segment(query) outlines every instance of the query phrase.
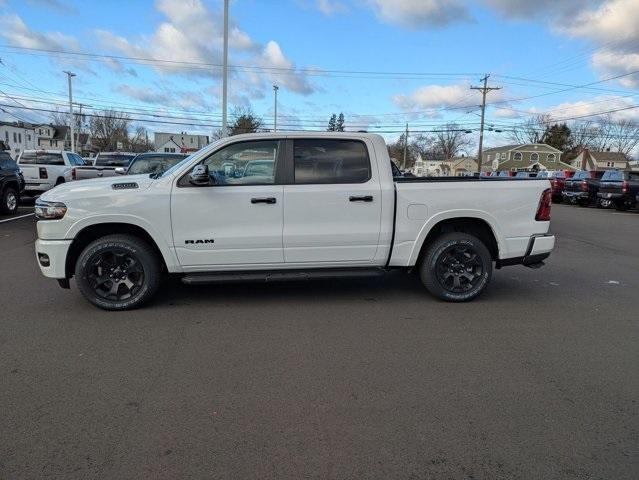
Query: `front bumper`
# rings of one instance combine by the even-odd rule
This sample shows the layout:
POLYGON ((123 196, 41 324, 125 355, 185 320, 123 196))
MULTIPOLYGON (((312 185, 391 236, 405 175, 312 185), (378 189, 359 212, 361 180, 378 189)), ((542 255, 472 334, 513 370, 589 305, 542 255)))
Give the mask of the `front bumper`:
POLYGON ((543 265, 543 261, 549 257, 555 245, 555 236, 551 234, 542 234, 538 235, 533 235, 530 239, 526 252, 523 256, 503 259, 498 259, 496 267, 500 268, 504 266, 521 265, 537 268, 543 265))
POLYGON ((35 247, 36 259, 43 275, 49 278, 62 279, 66 278, 66 262, 67 254, 73 240, 44 240, 38 239, 35 243, 35 247))

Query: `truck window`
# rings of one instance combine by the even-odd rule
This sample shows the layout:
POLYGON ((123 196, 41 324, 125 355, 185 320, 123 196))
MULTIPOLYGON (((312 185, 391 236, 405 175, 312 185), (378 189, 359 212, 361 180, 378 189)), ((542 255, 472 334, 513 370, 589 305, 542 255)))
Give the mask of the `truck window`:
POLYGON ((47 165, 62 166, 64 165, 64 161, 61 153, 35 152, 24 152, 20 158, 19 163, 22 165, 27 165, 31 164, 36 165, 47 165))
POLYGON ((217 185, 249 185, 274 184, 277 160, 280 144, 279 140, 266 140, 264 141, 252 141, 235 143, 217 151, 204 160, 203 164, 208 166, 210 176, 214 178, 217 185))
POLYGON ((365 183, 371 178, 371 168, 367 150, 364 142, 353 140, 316 139, 303 139, 294 141, 294 172, 296 184, 336 184, 365 183))

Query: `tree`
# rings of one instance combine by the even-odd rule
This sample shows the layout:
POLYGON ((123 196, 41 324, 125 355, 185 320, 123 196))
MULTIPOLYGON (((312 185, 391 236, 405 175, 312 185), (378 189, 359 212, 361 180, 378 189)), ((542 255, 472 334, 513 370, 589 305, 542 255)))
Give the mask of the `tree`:
POLYGON ((445 160, 458 156, 463 152, 467 152, 469 148, 474 144, 469 134, 456 123, 448 123, 445 129, 434 134, 434 145, 437 151, 441 152, 445 160))
POLYGON ((560 150, 563 152, 572 149, 572 134, 571 130, 565 122, 561 124, 556 124, 547 126, 545 131, 541 140, 544 143, 560 150))
POLYGON ((540 143, 546 130, 548 124, 552 122, 550 115, 546 114, 540 114, 528 119, 522 124, 513 128, 509 135, 510 139, 516 143, 520 144, 533 143, 540 143))
POLYGON ((141 153, 150 151, 154 149, 153 143, 149 141, 147 131, 143 126, 138 126, 135 131, 129 138, 125 146, 125 150, 137 153, 141 153))
POLYGON ((116 150, 119 142, 125 145, 129 142, 128 133, 130 122, 130 117, 125 113, 107 109, 100 112, 93 116, 89 123, 89 128, 93 146, 95 146, 101 151, 109 151, 116 150))
POLYGON ((344 120, 345 122, 344 114, 342 113, 340 113, 336 124, 336 131, 340 132, 344 132, 344 120))
POLYGON ((263 124, 263 120, 255 115, 250 107, 236 107, 232 112, 232 116, 236 119, 229 128, 229 135, 233 136, 234 135, 249 133, 254 133, 259 131, 263 124))
POLYGON ((328 123, 327 131, 331 131, 332 132, 336 131, 336 128, 337 118, 335 114, 332 114, 328 123))

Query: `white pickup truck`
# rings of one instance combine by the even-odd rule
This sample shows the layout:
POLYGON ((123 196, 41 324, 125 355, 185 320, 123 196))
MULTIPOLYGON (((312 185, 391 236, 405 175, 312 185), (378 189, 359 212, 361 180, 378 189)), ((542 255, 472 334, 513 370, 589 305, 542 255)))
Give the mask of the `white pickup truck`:
POLYGON ((25 178, 25 186, 24 195, 34 196, 42 193, 58 185, 75 179, 75 169, 85 165, 84 159, 77 154, 72 152, 59 150, 24 150, 18 157, 18 164, 25 178))
POLYGON ((538 268, 554 248, 555 238, 550 233, 550 186, 548 180, 489 177, 416 178, 395 177, 383 137, 365 133, 275 133, 227 137, 193 154, 164 173, 80 181, 57 187, 43 195, 36 204, 37 226, 36 258, 43 273, 68 289, 71 276, 86 300, 103 309, 120 310, 137 307, 154 296, 164 273, 181 275, 184 283, 191 284, 244 279, 264 281, 377 273, 396 268, 418 272, 424 285, 435 296, 448 301, 466 301, 475 298, 488 284, 494 267, 519 264, 538 268))

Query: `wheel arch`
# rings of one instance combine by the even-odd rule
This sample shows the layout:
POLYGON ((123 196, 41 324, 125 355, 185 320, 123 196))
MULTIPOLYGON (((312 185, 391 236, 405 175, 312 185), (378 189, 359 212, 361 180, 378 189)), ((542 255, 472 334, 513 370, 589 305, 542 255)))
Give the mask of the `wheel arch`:
POLYGON ((161 244, 143 227, 132 223, 120 222, 106 222, 102 223, 96 223, 85 226, 76 233, 70 246, 65 261, 65 274, 67 279, 73 276, 76 262, 84 248, 96 239, 113 234, 126 234, 135 236, 143 240, 151 246, 158 256, 161 261, 163 271, 169 271, 169 266, 173 265, 172 259, 169 251, 165 248, 160 247, 161 244))
POLYGON ((421 262, 426 250, 432 241, 439 236, 445 233, 458 232, 466 233, 477 237, 485 244, 489 251, 493 260, 498 262, 500 249, 499 238, 496 232, 496 228, 487 219, 476 216, 460 216, 456 217, 445 218, 431 224, 430 228, 424 228, 419 237, 421 241, 417 242, 410 260, 410 265, 419 265, 421 262))

